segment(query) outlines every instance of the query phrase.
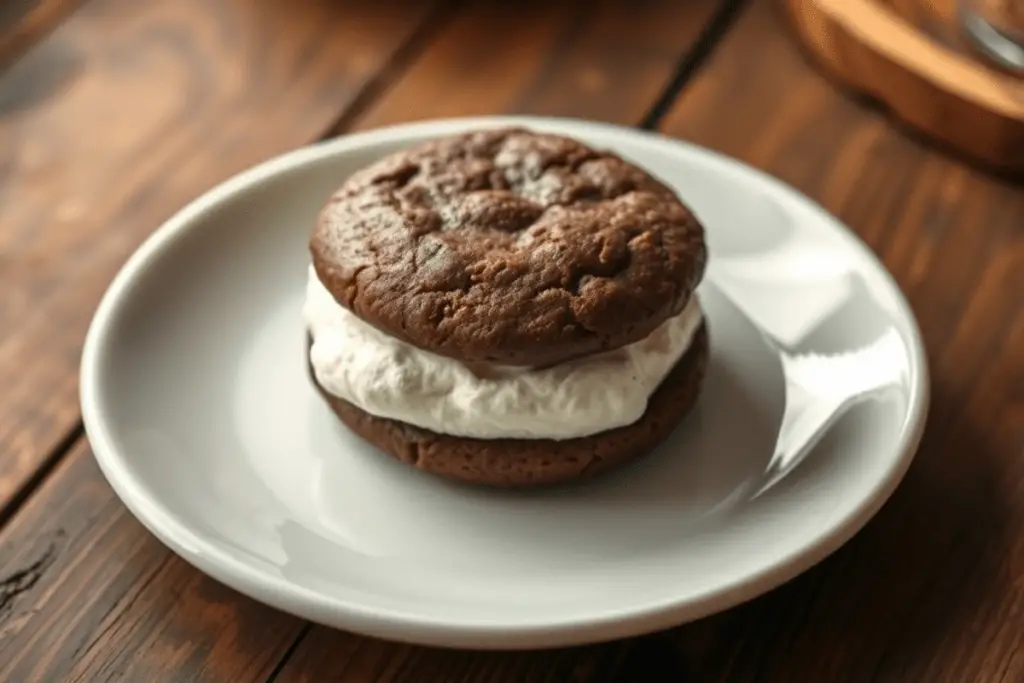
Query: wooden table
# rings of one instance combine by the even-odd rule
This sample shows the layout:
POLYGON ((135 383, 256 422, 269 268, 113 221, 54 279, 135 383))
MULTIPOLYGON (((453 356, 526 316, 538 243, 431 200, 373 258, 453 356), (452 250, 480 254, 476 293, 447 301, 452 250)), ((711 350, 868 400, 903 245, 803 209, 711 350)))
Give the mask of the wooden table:
POLYGON ((852 102, 814 72, 795 48, 769 0, 496 1, 386 0, 9 0, 0 7, 0 591, 0 681, 170 681, 416 683, 719 681, 732 683, 941 682, 1024 682, 1024 187, 986 174, 921 144, 868 106, 852 102), (722 151, 779 176, 820 202, 854 228, 892 270, 920 318, 933 374, 933 407, 924 442, 907 479, 876 519, 831 559, 767 596, 722 615, 637 640, 576 649, 516 654, 463 653, 389 644, 319 627, 250 601, 192 569, 164 548, 129 515, 100 475, 83 434, 77 398, 77 369, 83 335, 99 297, 117 268, 143 238, 182 204, 227 176, 279 152, 348 131, 413 119, 500 112, 570 115, 653 128, 722 151))

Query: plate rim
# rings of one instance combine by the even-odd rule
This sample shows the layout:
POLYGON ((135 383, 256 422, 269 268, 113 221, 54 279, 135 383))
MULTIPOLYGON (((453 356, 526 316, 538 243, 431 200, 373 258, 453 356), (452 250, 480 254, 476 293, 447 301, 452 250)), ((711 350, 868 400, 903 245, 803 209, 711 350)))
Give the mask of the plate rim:
POLYGON ((921 442, 930 403, 930 378, 922 336, 912 308, 890 272, 858 235, 813 199, 775 176, 719 152, 656 132, 575 118, 512 115, 445 118, 397 124, 345 135, 280 154, 228 178, 191 201, 153 231, 121 266, 100 300, 85 337, 81 360, 79 395, 84 426, 96 463, 119 499, 149 532, 186 562, 220 582, 269 606, 322 624, 385 639, 434 646, 500 650, 569 646, 627 637, 674 626, 736 606, 780 586, 822 561, 851 539, 885 504, 906 474, 921 442), (765 560, 759 570, 690 599, 666 598, 626 610, 594 616, 548 619, 535 623, 475 622, 451 617, 442 621, 430 616, 378 609, 303 587, 237 559, 206 540, 148 494, 115 445, 101 408, 103 351, 119 311, 142 276, 166 249, 201 224, 199 218, 236 194, 278 174, 351 151, 406 139, 507 124, 559 130, 567 134, 588 132, 609 140, 616 138, 658 147, 673 146, 685 153, 706 156, 784 194, 795 195, 872 268, 893 297, 897 316, 906 323, 910 374, 907 413, 887 469, 844 517, 808 536, 797 551, 765 560))

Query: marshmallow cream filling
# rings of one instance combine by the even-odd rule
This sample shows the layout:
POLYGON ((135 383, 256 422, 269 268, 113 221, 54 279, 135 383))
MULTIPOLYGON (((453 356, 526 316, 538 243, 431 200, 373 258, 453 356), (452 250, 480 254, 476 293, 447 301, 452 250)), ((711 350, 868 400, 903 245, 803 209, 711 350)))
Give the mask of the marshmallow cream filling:
POLYGON ((476 439, 568 439, 582 437, 632 424, 645 413, 649 397, 689 347, 703 317, 696 295, 681 313, 666 321, 646 338, 623 348, 540 369, 490 365, 475 367, 414 347, 371 326, 337 303, 310 266, 304 316, 312 341, 310 360, 316 379, 323 389, 374 416, 403 422, 437 433, 476 439))

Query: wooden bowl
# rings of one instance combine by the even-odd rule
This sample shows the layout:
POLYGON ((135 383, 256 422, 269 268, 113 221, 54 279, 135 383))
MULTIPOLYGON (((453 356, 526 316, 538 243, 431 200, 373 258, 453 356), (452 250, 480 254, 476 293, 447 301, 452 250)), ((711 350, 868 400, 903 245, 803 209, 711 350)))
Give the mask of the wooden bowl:
POLYGON ((847 86, 885 105, 895 117, 931 138, 997 170, 1016 175, 1024 170, 1024 79, 998 69, 973 52, 960 34, 954 0, 780 0, 802 43, 822 68, 847 86))

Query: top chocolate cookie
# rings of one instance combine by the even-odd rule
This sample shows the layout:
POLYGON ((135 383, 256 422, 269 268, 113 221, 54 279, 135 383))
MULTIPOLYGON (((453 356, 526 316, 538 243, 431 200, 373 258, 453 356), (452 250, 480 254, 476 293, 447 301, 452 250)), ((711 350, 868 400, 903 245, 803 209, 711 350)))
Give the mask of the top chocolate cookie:
POLYGON ((702 226, 668 187, 620 157, 563 137, 515 128, 481 131, 435 140, 398 152, 352 175, 322 210, 310 244, 314 269, 338 302, 369 323, 417 347, 465 361, 534 366, 551 364, 640 341, 668 318, 680 312, 703 275, 707 258, 702 226))

